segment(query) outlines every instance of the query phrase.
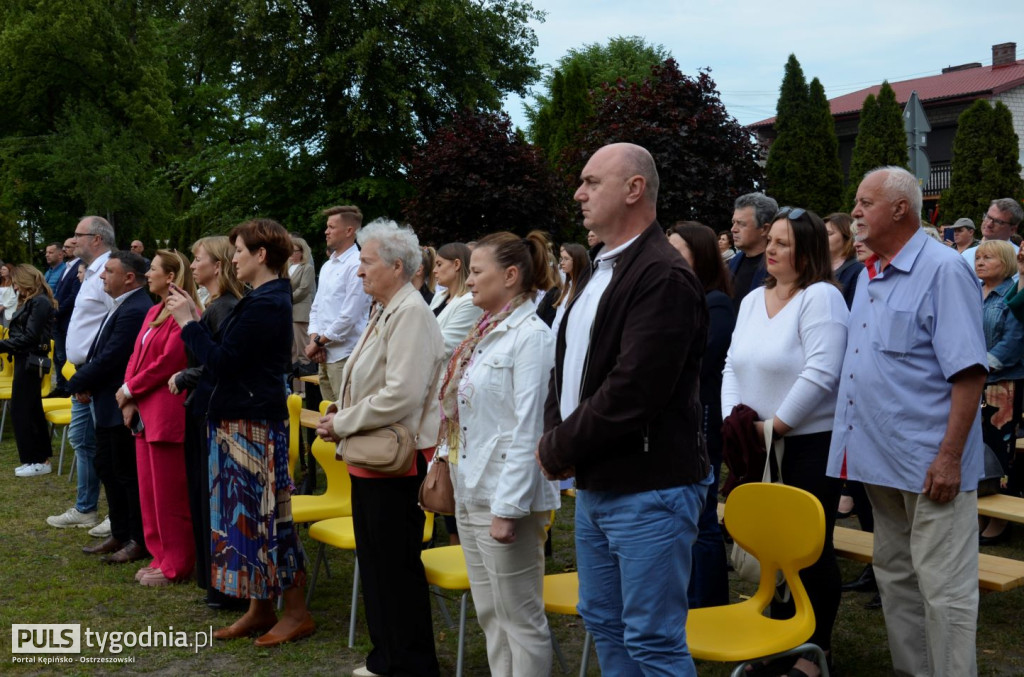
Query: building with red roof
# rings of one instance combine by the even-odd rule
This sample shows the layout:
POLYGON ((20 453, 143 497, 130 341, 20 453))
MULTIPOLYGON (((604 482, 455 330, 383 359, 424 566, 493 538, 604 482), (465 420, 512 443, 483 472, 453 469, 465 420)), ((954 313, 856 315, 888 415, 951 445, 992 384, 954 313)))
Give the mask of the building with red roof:
MULTIPOLYGON (((1016 43, 1003 43, 992 47, 992 65, 973 63, 944 68, 941 74, 890 83, 901 106, 906 104, 912 92, 916 91, 933 130, 928 135, 926 151, 931 164, 931 177, 923 187, 926 201, 935 202, 941 191, 948 187, 951 173, 952 147, 959 115, 976 100, 985 99, 993 103, 1000 101, 1010 109, 1020 144, 1021 158, 1024 166, 1024 60, 1016 59, 1016 43)), ((839 142, 841 159, 844 173, 848 172, 859 121, 860 110, 864 100, 870 94, 878 95, 880 84, 829 100, 839 142)), ((767 148, 775 138, 773 117, 748 126, 767 148)))

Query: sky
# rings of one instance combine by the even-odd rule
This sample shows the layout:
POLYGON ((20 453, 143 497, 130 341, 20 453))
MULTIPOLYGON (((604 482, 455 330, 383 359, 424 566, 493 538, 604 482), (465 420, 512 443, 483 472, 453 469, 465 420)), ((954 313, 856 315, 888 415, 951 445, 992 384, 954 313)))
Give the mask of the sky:
MULTIPOLYGON (((1017 59, 1024 59, 1024 0, 933 0, 871 0, 800 2, 793 0, 626 0, 532 0, 533 7, 547 13, 544 23, 530 22, 540 42, 534 56, 539 65, 551 67, 570 49, 593 43, 605 44, 612 37, 637 35, 651 44, 661 44, 672 54, 685 74, 694 76, 700 68, 709 67, 728 112, 744 125, 773 116, 787 56, 794 52, 808 81, 818 76, 830 98, 878 84, 937 74, 946 66, 975 62, 991 66, 993 44, 1017 42, 1017 59)), ((520 96, 506 98, 505 108, 516 125, 526 130, 528 123, 520 96)))

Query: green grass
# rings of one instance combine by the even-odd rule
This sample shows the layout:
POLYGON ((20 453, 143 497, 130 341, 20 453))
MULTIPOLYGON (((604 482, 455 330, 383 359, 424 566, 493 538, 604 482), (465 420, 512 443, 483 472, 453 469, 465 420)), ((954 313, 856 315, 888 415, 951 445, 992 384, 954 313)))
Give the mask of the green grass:
MULTIPOLYGON (((81 545, 94 542, 83 529, 59 530, 45 525, 45 517, 73 506, 75 490, 66 477, 15 478, 11 469, 18 464, 9 425, 0 448, 0 582, 0 621, 9 648, 11 623, 79 623, 95 632, 162 630, 201 632, 231 623, 237 614, 211 611, 202 603, 203 593, 192 584, 147 589, 133 582, 134 566, 106 566, 80 552, 81 545)), ((120 656, 134 656, 135 663, 127 665, 77 664, 52 666, 10 663, 10 655, 0 672, 15 675, 137 673, 176 675, 188 673, 247 675, 344 675, 362 663, 370 644, 360 615, 355 649, 346 648, 353 554, 329 549, 330 579, 322 570, 311 609, 319 628, 312 638, 269 650, 258 650, 247 641, 217 642, 210 648, 125 648, 120 656)), ((978 637, 979 668, 982 675, 1024 675, 1024 590, 982 595, 978 637)), ((891 675, 882 613, 863 610, 868 594, 845 594, 834 634, 835 659, 842 675, 891 675)), ((555 554, 548 561, 548 573, 573 569, 572 526, 573 500, 565 499, 554 528, 555 554)), ((577 674, 583 635, 583 626, 577 617, 555 616, 549 617, 572 674, 577 674)), ((435 638, 443 675, 454 674, 458 628, 447 628, 435 606, 435 638)), ((488 675, 484 642, 470 607, 465 675, 488 675)), ((1007 545, 986 549, 996 554, 1024 559, 1024 526, 1007 545)), ((730 665, 698 664, 700 675, 727 675, 730 665)), ((854 577, 861 569, 858 563, 841 561, 844 580, 854 577)), ((753 591, 751 585, 732 580, 733 599, 753 591)), ((315 555, 317 544, 309 541, 302 532, 310 559, 315 555)), ((102 656, 98 648, 83 647, 82 656, 102 656)), ((592 655, 589 674, 599 675, 596 658, 592 655)), ((453 600, 447 607, 457 621, 457 604, 453 600)), ((438 542, 446 539, 442 526, 438 527, 438 542)))

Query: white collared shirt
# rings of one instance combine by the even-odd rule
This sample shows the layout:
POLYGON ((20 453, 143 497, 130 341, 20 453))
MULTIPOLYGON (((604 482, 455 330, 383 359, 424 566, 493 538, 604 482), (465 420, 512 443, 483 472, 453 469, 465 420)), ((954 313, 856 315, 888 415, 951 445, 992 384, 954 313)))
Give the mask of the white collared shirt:
POLYGON ((310 310, 308 332, 310 336, 316 334, 329 341, 326 345, 327 363, 333 363, 345 359, 350 355, 367 324, 371 298, 363 289, 362 284, 356 273, 359 265, 358 248, 353 245, 340 254, 336 252, 322 265, 316 294, 310 310))
POLYGON ((107 251, 95 258, 85 271, 85 278, 78 293, 66 337, 66 352, 68 361, 76 365, 84 364, 88 356, 88 352, 96 336, 105 317, 114 308, 114 301, 104 290, 100 274, 111 252, 107 251))
POLYGON ((638 235, 614 249, 601 252, 595 260, 594 268, 589 281, 573 303, 572 311, 569 315, 566 332, 566 344, 562 368, 562 387, 560 397, 560 410, 562 421, 569 417, 579 405, 581 389, 584 375, 583 371, 589 349, 592 328, 600 302, 612 279, 615 262, 624 251, 637 240, 638 235))

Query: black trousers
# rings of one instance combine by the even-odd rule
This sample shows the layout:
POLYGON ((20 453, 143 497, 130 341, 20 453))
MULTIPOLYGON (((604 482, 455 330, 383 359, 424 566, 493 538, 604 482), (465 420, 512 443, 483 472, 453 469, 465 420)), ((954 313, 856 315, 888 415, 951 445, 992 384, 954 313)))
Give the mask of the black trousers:
POLYGON ((422 539, 425 516, 417 504, 418 490, 426 472, 426 460, 418 453, 416 476, 399 478, 351 478, 353 522, 366 618, 373 647, 367 658, 367 669, 380 675, 436 677, 440 672, 435 650, 428 587, 421 559, 422 539))
POLYGON ((37 369, 26 366, 24 356, 16 356, 14 360, 14 369, 10 405, 10 416, 13 420, 14 433, 20 461, 24 464, 45 463, 52 453, 50 436, 41 401, 41 391, 42 377, 37 369))
POLYGON ((184 443, 185 465, 189 506, 192 517, 192 526, 195 545, 195 578, 198 587, 216 595, 217 591, 211 587, 211 532, 210 499, 209 455, 207 420, 205 416, 196 416, 189 412, 185 416, 185 439, 184 443))
POLYGON ((127 427, 121 425, 113 427, 97 427, 95 431, 96 439, 96 450, 94 465, 98 476, 104 487, 107 499, 112 537, 123 542, 131 540, 145 547, 140 505, 135 442, 133 435, 127 427))
MULTIPOLYGON (((782 469, 782 480, 784 484, 804 489, 814 495, 822 503, 826 522, 825 541, 821 556, 814 564, 800 572, 800 577, 807 591, 815 615, 816 625, 814 633, 809 640, 826 651, 830 650, 832 630, 840 603, 841 591, 841 577, 833 546, 833 533, 841 488, 841 480, 825 476, 831 437, 831 432, 824 432, 786 437, 782 469)), ((780 619, 791 617, 794 612, 792 602, 786 603, 772 602, 770 617, 780 619)))

